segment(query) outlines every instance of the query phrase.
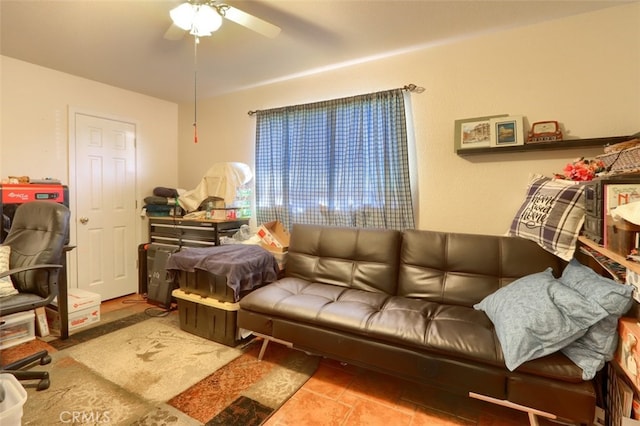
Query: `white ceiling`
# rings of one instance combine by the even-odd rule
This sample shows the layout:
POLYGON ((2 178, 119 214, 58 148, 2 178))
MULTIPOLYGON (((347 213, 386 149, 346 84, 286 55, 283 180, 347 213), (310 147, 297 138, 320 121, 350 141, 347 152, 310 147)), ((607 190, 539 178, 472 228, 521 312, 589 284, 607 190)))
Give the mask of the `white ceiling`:
MULTIPOLYGON (((350 1, 326 0, 269 0, 251 1, 229 0, 229 4, 281 27, 282 31, 275 39, 270 39, 227 20, 213 36, 202 38, 197 49, 198 98, 208 97, 349 63, 361 61, 472 36, 588 12, 629 2, 612 0, 602 1, 527 1, 521 0, 499 1, 364 0, 350 1)), ((194 82, 194 38, 189 35, 178 41, 165 40, 163 36, 170 25, 169 10, 179 4, 180 0, 0 0, 0 54, 126 89, 175 102, 183 102, 193 98, 194 82)))

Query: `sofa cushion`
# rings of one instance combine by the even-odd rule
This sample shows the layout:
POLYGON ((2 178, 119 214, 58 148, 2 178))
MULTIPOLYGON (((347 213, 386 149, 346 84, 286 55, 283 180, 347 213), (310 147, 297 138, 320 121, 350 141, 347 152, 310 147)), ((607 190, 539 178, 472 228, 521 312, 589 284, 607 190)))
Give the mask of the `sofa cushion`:
POLYGON ((581 264, 577 260, 573 259, 564 270, 560 280, 564 284, 580 293, 584 297, 598 304, 607 311, 609 315, 590 327, 585 335, 563 348, 561 352, 583 369, 583 379, 588 380, 592 379, 599 370, 604 366, 605 362, 612 359, 618 344, 618 336, 617 331, 618 319, 630 309, 633 302, 632 295, 633 290, 632 286, 621 284, 597 274, 594 270, 581 264))
POLYGON ((526 361, 542 357, 559 350, 586 333, 589 327, 608 315, 608 312, 599 305, 559 282, 552 273, 550 268, 542 272, 526 276, 486 297, 475 308, 484 311, 494 324, 498 338, 501 344, 507 368, 512 371, 526 361))
POLYGON ((418 299, 406 298, 318 283, 310 283, 296 278, 285 278, 254 291, 244 297, 240 302, 241 309, 279 317, 285 317, 289 320, 335 330, 347 332, 396 345, 441 353, 456 358, 470 359, 501 367, 504 363, 491 321, 481 312, 468 307, 440 304, 418 299))
POLYGON ((560 274, 564 265, 563 261, 531 241, 525 239, 512 237, 440 232, 424 230, 406 230, 403 237, 397 295, 414 298, 419 298, 435 302, 465 306, 470 308, 490 294, 521 277, 542 271, 547 267, 552 266, 556 274, 560 274))
POLYGON ((571 259, 575 251, 577 238, 584 222, 585 213, 584 204, 584 186, 577 182, 553 179, 539 175, 534 175, 527 188, 525 199, 515 216, 509 230, 509 235, 522 237, 534 241, 546 250, 567 261, 571 259))
MULTIPOLYGON (((425 354, 439 354, 450 360, 465 360, 504 369, 505 363, 494 326, 485 313, 468 307, 435 303, 417 299, 389 296, 378 293, 346 289, 342 287, 309 282, 294 278, 283 278, 245 296, 239 303, 242 311, 260 314, 272 319, 267 322, 274 325, 279 319, 298 324, 362 336, 373 341, 386 343, 399 348, 411 348, 425 354)), ((518 371, 572 383, 580 382, 582 371, 573 363, 559 352, 550 356, 551 363, 546 357, 525 363, 518 371)))
POLYGON ((395 294, 397 290, 397 282, 400 247, 403 233, 395 230, 329 227, 294 223, 287 258, 286 276, 298 278, 308 281, 389 294, 395 294))

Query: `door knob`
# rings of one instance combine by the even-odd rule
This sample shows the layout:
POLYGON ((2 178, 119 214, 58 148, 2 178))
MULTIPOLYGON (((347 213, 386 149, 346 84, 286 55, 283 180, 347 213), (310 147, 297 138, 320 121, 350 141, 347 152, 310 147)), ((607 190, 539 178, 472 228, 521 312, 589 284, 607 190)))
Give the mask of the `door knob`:
POLYGON ((89 221, 89 218, 87 217, 82 217, 79 219, 80 223, 84 225, 85 224, 89 221))

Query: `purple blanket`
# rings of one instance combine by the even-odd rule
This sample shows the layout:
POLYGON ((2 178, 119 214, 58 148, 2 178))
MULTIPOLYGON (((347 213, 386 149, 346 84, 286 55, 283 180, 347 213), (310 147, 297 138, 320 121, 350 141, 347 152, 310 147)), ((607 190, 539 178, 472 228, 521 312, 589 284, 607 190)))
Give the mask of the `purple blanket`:
POLYGON ((258 286, 275 281, 279 271, 276 259, 271 253, 257 245, 234 244, 203 248, 187 248, 175 253, 168 258, 166 266, 166 270, 180 270, 190 272, 200 269, 216 275, 226 276, 228 285, 234 292, 236 303, 240 298, 240 294, 245 291, 250 290, 258 286))

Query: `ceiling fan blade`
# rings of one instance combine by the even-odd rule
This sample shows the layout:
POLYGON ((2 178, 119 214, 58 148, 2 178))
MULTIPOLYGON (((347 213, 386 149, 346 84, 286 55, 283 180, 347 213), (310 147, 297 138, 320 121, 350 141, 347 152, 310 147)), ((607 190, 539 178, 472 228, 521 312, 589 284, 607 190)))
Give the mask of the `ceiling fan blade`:
POLYGON ((165 39, 175 41, 180 40, 184 37, 185 31, 173 23, 172 23, 165 33, 164 36, 165 39))
POLYGON ((280 33, 281 29, 277 26, 254 16, 232 6, 224 4, 225 5, 221 5, 223 12, 223 16, 228 19, 248 28, 269 38, 275 38, 280 33))

